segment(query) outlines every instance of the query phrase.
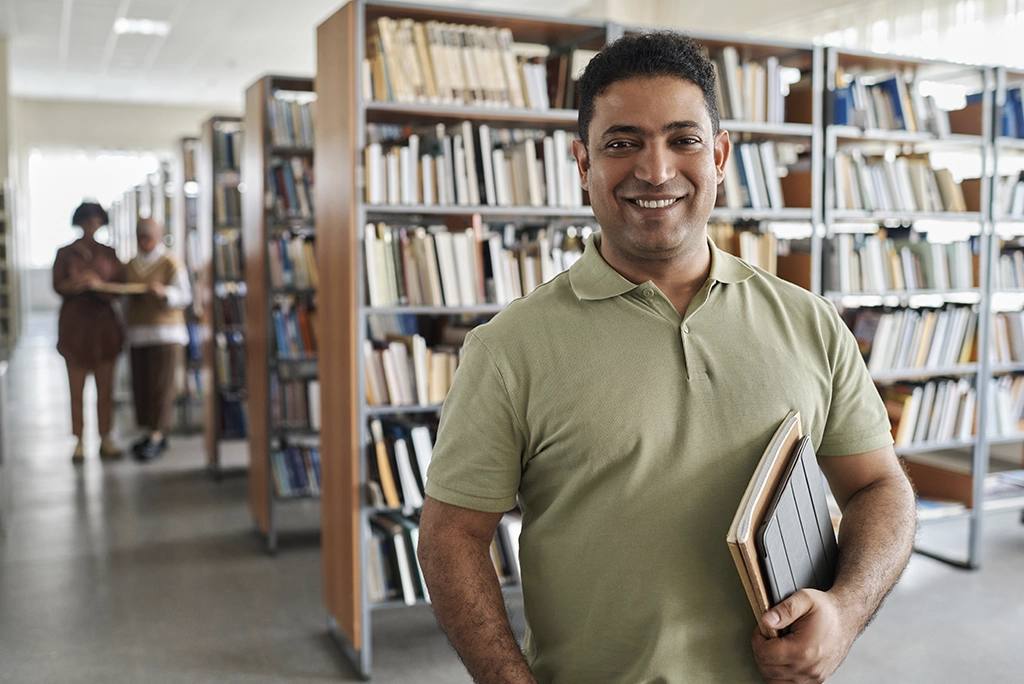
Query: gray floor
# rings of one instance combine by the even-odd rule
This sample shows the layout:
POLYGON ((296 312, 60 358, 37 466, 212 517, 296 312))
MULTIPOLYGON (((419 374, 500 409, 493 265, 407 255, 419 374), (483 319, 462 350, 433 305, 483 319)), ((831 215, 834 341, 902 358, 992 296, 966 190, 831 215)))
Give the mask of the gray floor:
MULTIPOLYGON (((0 682, 33 683, 209 682, 298 683, 356 680, 327 633, 322 605, 318 537, 306 531, 318 521, 315 505, 288 511, 295 534, 283 536, 279 555, 268 558, 251 526, 242 476, 215 482, 204 471, 199 437, 174 437, 166 458, 145 466, 129 460, 103 465, 95 458, 96 440, 88 444, 86 465, 73 468, 65 370, 53 347, 54 317, 33 316, 5 380, 4 461, 0 471, 0 682)), ((988 517, 982 570, 968 573, 918 555, 876 620, 830 683, 1024 683, 1024 530, 1014 513, 988 517)), ((393 684, 469 682, 435 625, 428 608, 381 611, 373 617, 374 681, 393 684)), ((963 525, 945 522, 922 530, 922 543, 960 553, 964 546, 963 525)), ((119 415, 119 438, 127 444, 134 435, 129 412, 119 415)), ((512 606, 516 623, 521 623, 519 606, 512 606)))

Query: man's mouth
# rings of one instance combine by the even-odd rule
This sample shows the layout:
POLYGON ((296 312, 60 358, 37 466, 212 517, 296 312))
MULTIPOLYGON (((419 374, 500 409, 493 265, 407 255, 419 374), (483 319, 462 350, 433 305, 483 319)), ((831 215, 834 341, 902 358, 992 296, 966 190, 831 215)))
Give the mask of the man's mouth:
POLYGON ((677 196, 676 198, 658 199, 654 200, 636 199, 630 199, 627 201, 646 209, 655 209, 668 207, 680 200, 677 196))

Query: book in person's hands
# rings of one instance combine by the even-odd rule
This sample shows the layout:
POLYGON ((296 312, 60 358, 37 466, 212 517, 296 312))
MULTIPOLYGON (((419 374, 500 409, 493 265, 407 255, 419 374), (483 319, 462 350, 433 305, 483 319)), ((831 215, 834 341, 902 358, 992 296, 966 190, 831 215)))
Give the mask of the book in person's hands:
POLYGON ((101 281, 90 285, 89 289, 96 292, 108 294, 124 295, 139 294, 144 294, 149 290, 149 286, 145 283, 125 283, 109 281, 101 281))
POLYGON ((834 578, 838 549, 830 517, 822 478, 809 437, 802 437, 800 414, 792 410, 778 428, 764 451, 742 498, 727 536, 727 541, 762 634, 767 637, 779 636, 778 631, 767 627, 761 619, 765 612, 801 588, 829 589, 834 578))

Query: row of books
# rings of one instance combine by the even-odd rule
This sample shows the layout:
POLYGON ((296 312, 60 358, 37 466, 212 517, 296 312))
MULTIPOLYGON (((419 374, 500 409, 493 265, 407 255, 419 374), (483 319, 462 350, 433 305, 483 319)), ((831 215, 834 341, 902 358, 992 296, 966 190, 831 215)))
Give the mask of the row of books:
POLYGON ((277 374, 271 373, 269 385, 270 390, 271 424, 278 429, 319 430, 321 425, 320 383, 315 379, 304 379, 292 380, 280 378, 277 374))
POLYGON ((1006 88, 1005 102, 998 120, 998 135, 1008 137, 1020 139, 1024 138, 1024 85, 1018 85, 1006 88))
POLYGON ((219 332, 214 335, 214 351, 216 358, 217 383, 220 388, 229 390, 244 387, 246 371, 245 348, 243 336, 238 332, 231 332, 225 333, 219 332))
POLYGON ((240 399, 232 393, 225 393, 223 390, 220 394, 220 420, 219 427, 221 435, 230 438, 244 439, 247 435, 247 410, 245 402, 240 399))
POLYGON ((993 197, 993 211, 997 219, 1024 220, 1024 172, 1016 175, 998 177, 994 182, 993 197))
POLYGON ((274 330, 275 352, 278 359, 298 359, 315 357, 317 350, 317 313, 311 297, 276 296, 270 312, 274 330))
POLYGON ((898 384, 882 389, 882 395, 888 411, 896 447, 931 442, 947 442, 955 440, 970 440, 975 428, 976 389, 968 379, 951 380, 932 380, 923 384, 898 384))
POLYGON ((573 107, 575 77, 595 52, 576 49, 552 55, 548 46, 517 44, 510 29, 407 19, 380 17, 376 23, 376 31, 367 38, 368 56, 363 63, 364 86, 363 97, 379 101, 523 108, 543 110, 553 107, 573 107))
POLYGON ((991 402, 987 420, 990 436, 1009 436, 1021 433, 1024 429, 1024 375, 1006 375, 990 379, 990 390, 991 402))
POLYGON ((993 354, 992 361, 996 364, 1003 364, 1024 362, 1024 312, 1015 311, 996 313, 993 318, 993 332, 991 345, 993 354))
POLYGON ((285 96, 285 91, 278 91, 268 97, 267 110, 271 144, 276 147, 283 147, 312 149, 314 145, 314 131, 315 101, 300 100, 293 96, 285 96))
POLYGON ((278 497, 285 498, 304 496, 319 496, 321 481, 321 459, 319 445, 314 442, 297 442, 285 441, 271 448, 270 452, 275 492, 278 497))
POLYGON ((884 230, 869 235, 848 233, 836 234, 832 241, 832 256, 829 289, 844 293, 876 293, 912 290, 967 290, 977 287, 972 247, 970 241, 958 241, 944 244, 922 240, 889 238, 884 230))
POLYGON ((241 218, 241 195, 237 186, 232 183, 218 183, 214 189, 214 216, 217 226, 236 226, 240 224, 241 218))
POLYGON ((267 204, 274 217, 281 220, 292 218, 311 219, 313 215, 313 166, 310 159, 303 157, 292 157, 288 159, 272 158, 268 166, 267 204))
POLYGON ((448 306, 452 307, 491 303, 504 305, 526 294, 571 266, 582 255, 583 241, 591 231, 590 227, 558 229, 542 228, 533 233, 517 233, 515 226, 510 224, 496 231, 490 229, 450 231, 445 226, 393 226, 382 223, 366 225, 364 243, 369 305, 373 307, 404 305, 448 306))
MULTIPOLYGON (((372 514, 369 519, 371 539, 368 545, 367 576, 368 599, 372 603, 399 602, 412 606, 419 601, 429 602, 430 598, 417 558, 419 531, 418 517, 415 513, 403 514, 393 510, 372 514)), ((506 514, 500 521, 490 548, 492 562, 500 584, 520 583, 518 552, 522 521, 518 514, 506 514)))
POLYGON ((868 370, 874 373, 915 370, 936 371, 971 362, 975 349, 975 340, 977 325, 977 313, 969 306, 950 305, 940 309, 899 309, 894 311, 872 308, 849 310, 850 326, 866 359, 868 370))
POLYGON ((226 293, 222 296, 215 296, 213 300, 214 319, 216 328, 222 330, 229 326, 246 326, 246 298, 245 294, 226 293))
POLYGON ((428 347, 423 336, 415 334, 410 336, 404 336, 385 342, 364 341, 364 355, 367 403, 371 406, 427 406, 440 404, 446 397, 459 362, 461 348, 449 345, 428 347))
POLYGON ((773 123, 782 123, 786 121, 785 98, 788 86, 783 79, 783 68, 776 56, 770 56, 764 61, 741 61, 737 49, 732 46, 727 46, 711 55, 717 76, 718 98, 721 119, 773 123))
POLYGON ((1004 290, 1024 288, 1024 251, 1017 249, 1013 249, 1000 254, 996 268, 994 288, 1004 290))
POLYGON ((318 289, 319 285, 319 275, 313 240, 311 236, 299 234, 287 236, 283 235, 269 240, 268 246, 271 287, 276 288, 318 289))
POLYGON ((788 159, 795 155, 793 145, 768 140, 760 143, 743 143, 735 145, 726 162, 723 184, 725 205, 730 208, 777 209, 785 208, 786 204, 780 174, 786 167, 780 164, 780 152, 788 159))
POLYGON ((399 126, 369 125, 368 143, 365 150, 366 202, 372 205, 400 205, 576 207, 583 207, 583 194, 571 148, 572 132, 561 130, 548 132, 529 129, 495 129, 485 124, 474 126, 466 120, 450 135, 443 124, 416 133, 399 126))
POLYGON ((865 157, 857 150, 837 152, 834 160, 835 174, 836 208, 850 210, 908 212, 968 212, 963 189, 948 169, 933 168, 927 156, 865 157))
POLYGON ((709 222, 707 226, 708 234, 718 248, 742 259, 748 263, 763 269, 773 274, 777 274, 778 252, 778 241, 774 233, 738 229, 735 224, 728 222, 709 222))
POLYGON ((901 130, 912 132, 930 132, 940 137, 950 135, 949 113, 938 106, 935 97, 922 95, 916 83, 907 79, 906 74, 897 71, 884 74, 860 74, 850 77, 839 73, 840 84, 834 92, 834 123, 838 125, 853 125, 865 129, 901 130))
POLYGON ((213 256, 216 279, 221 280, 243 280, 244 259, 242 252, 241 233, 240 229, 232 228, 215 231, 213 238, 213 256))
POLYGON ((215 128, 213 134, 213 154, 214 168, 218 171, 231 170, 236 171, 241 168, 242 144, 243 131, 239 129, 233 130, 225 128, 215 128))

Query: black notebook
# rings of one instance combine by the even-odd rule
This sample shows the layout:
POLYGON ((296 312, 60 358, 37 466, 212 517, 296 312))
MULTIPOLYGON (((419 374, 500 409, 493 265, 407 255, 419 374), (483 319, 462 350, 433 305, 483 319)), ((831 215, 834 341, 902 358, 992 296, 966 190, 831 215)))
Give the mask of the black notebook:
POLYGON ((765 572, 765 582, 772 605, 778 604, 800 589, 809 588, 825 591, 831 588, 835 575, 838 553, 837 541, 829 512, 823 480, 809 436, 803 436, 797 444, 768 509, 757 536, 757 545, 765 572))

